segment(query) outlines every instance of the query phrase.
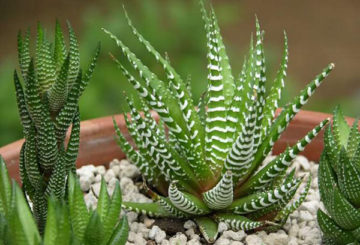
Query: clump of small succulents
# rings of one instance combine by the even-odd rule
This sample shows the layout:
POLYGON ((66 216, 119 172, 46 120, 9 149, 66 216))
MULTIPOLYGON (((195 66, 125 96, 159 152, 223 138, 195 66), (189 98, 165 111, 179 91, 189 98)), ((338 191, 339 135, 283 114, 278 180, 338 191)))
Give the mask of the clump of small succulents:
POLYGON ((360 133, 358 129, 358 121, 355 121, 352 127, 349 127, 339 107, 337 108, 334 113, 332 130, 329 126, 325 132, 324 139, 325 147, 320 161, 319 170, 319 188, 321 199, 328 213, 324 213, 320 208, 317 215, 319 225, 323 233, 323 240, 324 244, 336 244, 340 245, 351 244, 360 244, 360 144, 360 133))
POLYGON ((83 74, 80 68, 79 48, 76 37, 72 28, 68 22, 69 36, 69 48, 66 47, 64 37, 59 23, 57 21, 55 29, 55 41, 52 45, 46 38, 44 29, 39 24, 37 30, 37 38, 35 52, 35 58, 31 56, 30 34, 29 30, 24 36, 19 32, 18 39, 18 49, 22 83, 16 71, 14 73, 14 78, 18 107, 23 129, 25 140, 20 153, 20 173, 24 191, 31 200, 33 207, 33 212, 40 230, 44 229, 47 209, 47 198, 51 195, 60 200, 65 197, 66 181, 68 173, 75 170, 75 164, 77 157, 79 142, 80 121, 78 103, 80 97, 91 78, 100 49, 98 45, 88 68, 83 74), (72 126, 70 138, 66 146, 65 137, 70 126, 72 126))
POLYGON ((83 197, 79 182, 74 175, 70 174, 68 184, 68 201, 56 199, 53 195, 49 197, 47 203, 47 218, 43 237, 41 236, 36 223, 33 217, 22 191, 15 182, 11 183, 8 174, 4 161, 0 155, 0 244, 33 245, 43 244, 50 245, 55 245, 59 244, 68 245, 97 245, 101 244, 108 245, 123 245, 127 242, 128 226, 126 216, 119 220, 122 198, 119 183, 117 183, 111 198, 108 195, 105 181, 102 181, 98 202, 96 210, 88 210, 83 197))
POLYGON ((156 217, 167 217, 193 219, 198 223, 200 230, 208 242, 214 242, 218 232, 217 223, 223 221, 233 230, 247 230, 263 227, 271 230, 279 228, 286 222, 287 218, 304 200, 309 189, 310 178, 297 200, 293 199, 303 179, 294 177, 294 170, 288 171, 293 159, 320 131, 327 124, 328 120, 323 121, 293 146, 288 148, 267 165, 262 166, 263 159, 271 152, 272 147, 293 118, 332 69, 334 65, 330 64, 290 103, 286 105, 276 118, 275 114, 284 85, 288 58, 287 38, 285 34, 285 47, 280 67, 270 92, 266 93, 266 80, 265 59, 263 47, 263 33, 257 20, 255 43, 251 40, 248 54, 238 79, 234 79, 214 11, 207 11, 201 0, 201 7, 207 35, 208 56, 208 87, 196 108, 188 85, 172 67, 167 57, 163 57, 136 29, 126 15, 130 27, 137 38, 162 66, 167 76, 163 81, 137 58, 124 43, 109 31, 104 30, 117 44, 142 81, 135 77, 114 57, 119 67, 143 100, 141 108, 145 114, 140 114, 135 108, 131 99, 127 99, 130 109, 131 119, 126 117, 127 127, 138 149, 136 150, 124 137, 115 123, 119 144, 130 160, 140 169, 149 187, 144 186, 149 195, 154 199, 155 203, 141 203, 123 202, 123 208, 156 217), (158 125, 150 114, 149 108, 157 112, 161 120, 158 125))

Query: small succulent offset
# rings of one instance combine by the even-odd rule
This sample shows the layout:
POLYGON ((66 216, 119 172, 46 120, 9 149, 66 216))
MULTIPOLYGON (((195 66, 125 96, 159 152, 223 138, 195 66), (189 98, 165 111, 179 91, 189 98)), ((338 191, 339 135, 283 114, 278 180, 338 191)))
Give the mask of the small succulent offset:
POLYGON ((298 199, 293 199, 303 179, 294 177, 294 171, 287 171, 293 159, 320 131, 327 124, 328 120, 322 122, 294 145, 263 167, 262 162, 270 152, 274 144, 296 114, 314 92, 335 65, 330 64, 290 103, 284 107, 280 114, 275 118, 275 113, 284 86, 288 57, 287 40, 285 34, 285 47, 280 67, 270 92, 266 95, 265 86, 266 78, 263 45, 263 34, 257 20, 255 45, 250 41, 250 49, 238 79, 234 80, 214 11, 207 11, 203 2, 200 2, 207 35, 208 56, 208 89, 195 108, 188 85, 171 66, 168 58, 162 56, 135 28, 126 14, 126 16, 133 33, 162 66, 166 73, 166 79, 162 80, 137 58, 124 43, 109 31, 104 30, 117 44, 142 81, 135 77, 118 61, 114 58, 120 68, 143 100, 142 109, 143 115, 136 110, 131 99, 127 99, 130 109, 131 119, 126 117, 127 127, 138 149, 137 151, 124 137, 115 123, 119 144, 128 157, 141 171, 149 187, 145 186, 148 193, 155 201, 154 203, 141 203, 123 202, 123 208, 156 217, 167 217, 193 219, 197 222, 204 237, 208 242, 214 242, 218 233, 218 222, 224 222, 233 230, 248 230, 258 228, 276 229, 285 223, 287 218, 304 200, 309 189, 310 177, 298 199), (161 120, 158 125, 151 116, 149 108, 157 112, 161 120))
POLYGON ((68 196, 68 201, 60 200, 51 196, 48 199, 48 207, 47 218, 43 237, 41 236, 28 205, 21 190, 15 182, 11 183, 4 162, 0 155, 0 244, 33 245, 43 244, 46 245, 55 245, 59 244, 68 245, 123 245, 127 242, 128 225, 125 215, 120 221, 119 216, 122 201, 119 183, 117 183, 111 198, 108 195, 105 181, 102 181, 98 202, 97 209, 88 211, 83 196, 78 180, 71 174, 69 175, 68 196))
POLYGON ((72 28, 68 22, 69 36, 69 49, 67 49, 62 31, 58 21, 55 28, 55 44, 50 43, 46 38, 44 29, 39 24, 37 30, 37 38, 35 52, 35 58, 31 57, 30 50, 30 31, 23 36, 19 31, 18 40, 19 61, 22 79, 22 84, 16 70, 14 74, 14 78, 18 107, 23 129, 25 140, 20 153, 20 174, 24 190, 32 202, 34 214, 40 230, 44 228, 47 206, 47 197, 51 194, 61 200, 65 194, 66 177, 70 170, 74 170, 78 151, 80 123, 78 103, 80 97, 88 83, 92 75, 99 52, 101 46, 98 46, 87 70, 83 74, 80 68, 79 48, 76 37, 72 28), (71 135, 66 147, 65 145, 65 135, 72 124, 71 135))
POLYGON ((344 245, 349 244, 360 244, 360 143, 360 133, 358 130, 358 121, 355 121, 352 127, 349 127, 345 120, 340 108, 336 108, 333 119, 333 127, 328 127, 325 132, 324 139, 325 147, 320 162, 318 173, 319 189, 321 198, 327 211, 327 215, 319 208, 317 216, 319 225, 323 233, 323 243, 331 245, 334 244, 344 245))

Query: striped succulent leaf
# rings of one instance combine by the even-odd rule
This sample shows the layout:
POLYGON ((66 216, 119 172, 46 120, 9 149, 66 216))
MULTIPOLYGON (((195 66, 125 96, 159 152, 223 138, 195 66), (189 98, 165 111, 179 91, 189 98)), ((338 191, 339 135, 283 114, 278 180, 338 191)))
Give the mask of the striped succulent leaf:
MULTIPOLYGON (((47 200, 43 195, 43 201, 46 208, 46 222, 43 227, 44 231, 42 236, 39 228, 36 224, 37 220, 33 216, 22 190, 21 190, 14 180, 11 184, 6 166, 1 156, 0 157, 0 244, 36 245, 41 244, 53 245, 60 244, 68 245, 83 244, 107 244, 126 245, 129 228, 126 215, 119 219, 122 201, 120 186, 117 181, 111 198, 107 192, 107 188, 104 180, 102 180, 97 208, 88 210, 80 186, 79 181, 71 174, 69 175, 68 200, 60 200, 51 195, 47 200)), ((33 211, 41 209, 38 204, 33 211)), ((40 191, 36 193, 42 195, 40 191)), ((39 198, 34 201, 38 202, 39 198)))
POLYGON ((360 242, 360 237, 359 233, 360 227, 360 170, 359 153, 357 150, 360 146, 360 142, 358 126, 358 122, 356 120, 351 128, 349 127, 342 113, 341 109, 337 107, 334 113, 332 128, 328 127, 326 131, 324 139, 325 147, 320 161, 319 172, 319 188, 321 198, 327 211, 327 214, 320 210, 318 212, 318 222, 323 234, 323 240, 324 244, 356 244, 360 242))
POLYGON ((59 199, 64 198, 66 181, 69 171, 74 171, 79 145, 80 121, 78 104, 79 98, 88 83, 95 66, 100 47, 98 46, 87 70, 82 75, 80 67, 78 46, 75 35, 68 22, 69 36, 69 49, 65 46, 64 36, 58 22, 56 22, 55 31, 55 45, 51 44, 46 37, 44 29, 38 24, 36 47, 34 57, 30 52, 30 32, 26 33, 24 38, 19 31, 18 40, 18 47, 21 78, 14 71, 14 81, 18 107, 24 134, 25 142, 22 148, 20 166, 21 177, 25 192, 33 203, 33 211, 41 233, 44 229, 47 206, 46 197, 53 195, 59 199), (65 134, 72 127, 69 141, 65 146, 65 134))
MULTIPOLYGON (((266 92, 267 76, 263 43, 264 34, 257 19, 255 40, 251 38, 249 51, 238 79, 233 78, 231 67, 220 32, 214 9, 208 10, 204 2, 200 1, 201 11, 205 26, 207 40, 208 76, 208 86, 196 107, 192 100, 188 85, 171 65, 167 56, 163 57, 136 29, 125 11, 125 15, 132 33, 163 68, 166 75, 163 80, 146 66, 142 62, 123 42, 108 30, 104 30, 119 47, 125 58, 139 75, 135 77, 118 59, 111 55, 116 64, 144 101, 140 108, 145 114, 137 112, 131 99, 128 100, 131 118, 125 117, 127 127, 135 147, 127 141, 115 124, 119 145, 129 158, 141 171, 146 181, 146 191, 154 203, 141 203, 123 202, 123 208, 156 217, 194 218, 207 241, 213 242, 217 235, 217 222, 224 221, 233 229, 252 229, 260 227, 278 228, 285 223, 287 218, 304 200, 309 190, 309 181, 298 198, 294 200, 302 180, 294 177, 294 171, 286 174, 293 160, 327 124, 328 120, 323 121, 293 146, 289 147, 273 161, 264 166, 261 164, 292 119, 319 86, 335 65, 331 64, 319 75, 291 102, 282 111, 279 116, 275 118, 275 111, 279 106, 279 102, 285 82, 288 58, 288 46, 286 34, 281 64, 270 91, 266 92), (161 122, 159 127, 152 118, 149 109, 157 113, 161 122), (158 191, 152 191, 148 188, 153 188, 158 191)), ((359 150, 351 143, 352 152, 359 150)))

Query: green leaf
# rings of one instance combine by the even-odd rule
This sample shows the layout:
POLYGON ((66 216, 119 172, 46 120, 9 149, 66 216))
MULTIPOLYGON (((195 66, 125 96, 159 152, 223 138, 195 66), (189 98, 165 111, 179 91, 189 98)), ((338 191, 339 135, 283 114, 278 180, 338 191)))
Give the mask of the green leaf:
POLYGON ((338 163, 338 185, 341 192, 354 206, 359 207, 360 205, 360 172, 354 162, 350 160, 345 149, 346 148, 342 148, 340 154, 340 160, 338 163))
POLYGON ((132 211, 138 213, 147 215, 150 217, 171 217, 171 216, 160 204, 156 203, 145 203, 127 202, 123 202, 122 204, 122 208, 128 211, 132 211))
POLYGON ((29 208, 21 190, 14 181, 12 184, 12 210, 8 220, 9 222, 9 229, 11 233, 11 237, 15 244, 22 245, 38 245, 40 242, 40 235, 29 208))
POLYGON ((104 228, 102 224, 100 215, 95 211, 93 211, 88 223, 86 229, 84 237, 84 243, 90 245, 98 245, 102 243, 103 241, 104 232, 104 228))
POLYGON ((219 213, 215 214, 215 219, 219 222, 224 222, 232 229, 236 231, 239 230, 243 230, 245 231, 254 229, 265 225, 265 221, 253 221, 243 216, 229 213, 219 213))
POLYGON ((55 31, 55 37, 54 54, 54 58, 57 70, 58 72, 62 66, 64 61, 66 58, 66 47, 63 34, 61 28, 61 26, 58 20, 56 20, 55 31))
POLYGON ((56 80, 52 85, 49 90, 48 93, 49 103, 51 112, 54 113, 58 112, 63 106, 66 101, 68 93, 68 80, 69 64, 70 60, 69 55, 68 55, 62 65, 56 80))
POLYGON ((339 148, 341 148, 343 145, 344 147, 347 145, 347 141, 349 137, 350 132, 350 128, 345 119, 342 111, 340 107, 338 106, 337 106, 334 112, 333 123, 333 132, 335 140, 339 148))
POLYGON ((26 105, 24 92, 18 76, 16 70, 14 72, 14 82, 16 95, 17 101, 18 110, 20 115, 21 122, 23 127, 24 136, 26 137, 28 131, 32 125, 32 121, 27 108, 26 105))
POLYGON ((73 174, 70 174, 69 177, 69 185, 68 183, 69 188, 68 192, 69 198, 69 210, 70 218, 74 232, 74 236, 76 237, 78 241, 83 241, 84 236, 86 227, 88 223, 90 217, 83 197, 83 192, 81 191, 79 182, 73 174))
POLYGON ((101 221, 104 222, 106 215, 107 215, 110 203, 110 199, 107 190, 106 182, 105 181, 103 177, 101 180, 101 184, 100 191, 98 199, 97 208, 96 210, 101 221))
POLYGON ((9 215, 10 211, 11 195, 11 184, 7 169, 4 160, 0 154, 0 213, 2 213, 5 215, 9 215))
POLYGON ((317 213, 318 224, 319 224, 321 230, 324 234, 325 236, 330 238, 334 240, 337 244, 349 244, 353 242, 355 242, 355 238, 353 237, 349 231, 346 231, 341 228, 327 215, 320 209, 319 209, 317 213))
POLYGON ((128 216, 124 215, 114 231, 108 243, 106 244, 111 245, 125 245, 127 241, 129 229, 127 218, 127 217, 128 216))
POLYGON ((228 207, 233 201, 233 190, 232 173, 228 170, 222 177, 218 184, 211 189, 201 195, 203 195, 203 200, 208 207, 214 210, 219 210, 228 207))
POLYGON ((205 239, 208 243, 214 243, 218 235, 218 225, 215 221, 210 218, 203 216, 205 217, 199 217, 195 218, 195 220, 199 227, 200 231, 203 235, 205 239))
POLYGON ((80 68, 80 61, 79 48, 78 44, 77 39, 69 21, 67 21, 67 25, 69 33, 69 51, 70 61, 69 65, 68 82, 69 90, 71 89, 76 82, 80 68))
POLYGON ((189 193, 183 192, 179 190, 174 182, 172 182, 169 187, 169 198, 172 204, 183 212, 194 215, 200 215, 207 214, 211 211, 201 199, 196 196, 189 193))
POLYGON ((111 202, 110 203, 107 211, 106 216, 102 221, 104 228, 104 241, 109 241, 110 237, 111 236, 118 221, 120 216, 122 200, 122 196, 120 187, 119 182, 116 182, 114 191, 111 198, 111 202))

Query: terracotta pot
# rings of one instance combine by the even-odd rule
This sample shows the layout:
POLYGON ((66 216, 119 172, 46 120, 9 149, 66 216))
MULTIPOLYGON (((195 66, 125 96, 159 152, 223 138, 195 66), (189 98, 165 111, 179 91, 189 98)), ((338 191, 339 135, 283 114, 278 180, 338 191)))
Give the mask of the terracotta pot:
MULTIPOLYGON (((111 115, 109 116, 81 122, 81 137, 79 153, 77 163, 77 167, 88 164, 100 165, 109 163, 114 158, 122 159, 126 156, 117 145, 114 139, 115 134, 111 115)), ((289 145, 293 145, 298 140, 306 135, 306 133, 312 129, 323 120, 332 116, 324 113, 305 111, 300 111, 292 121, 287 129, 282 135, 275 145, 273 151, 274 155, 280 153, 289 145)), ((20 140, 0 148, 0 153, 4 158, 7 164, 10 176, 19 182, 19 153, 23 140, 20 140)), ((306 148, 302 154, 306 156, 309 160, 318 161, 323 148, 322 131, 306 148)), ((124 115, 116 115, 115 119, 123 133, 128 138, 130 137, 125 126, 124 115)), ((348 118, 348 123, 353 123, 354 119, 348 118)), ((157 115, 153 112, 153 116, 158 119, 157 115)))

